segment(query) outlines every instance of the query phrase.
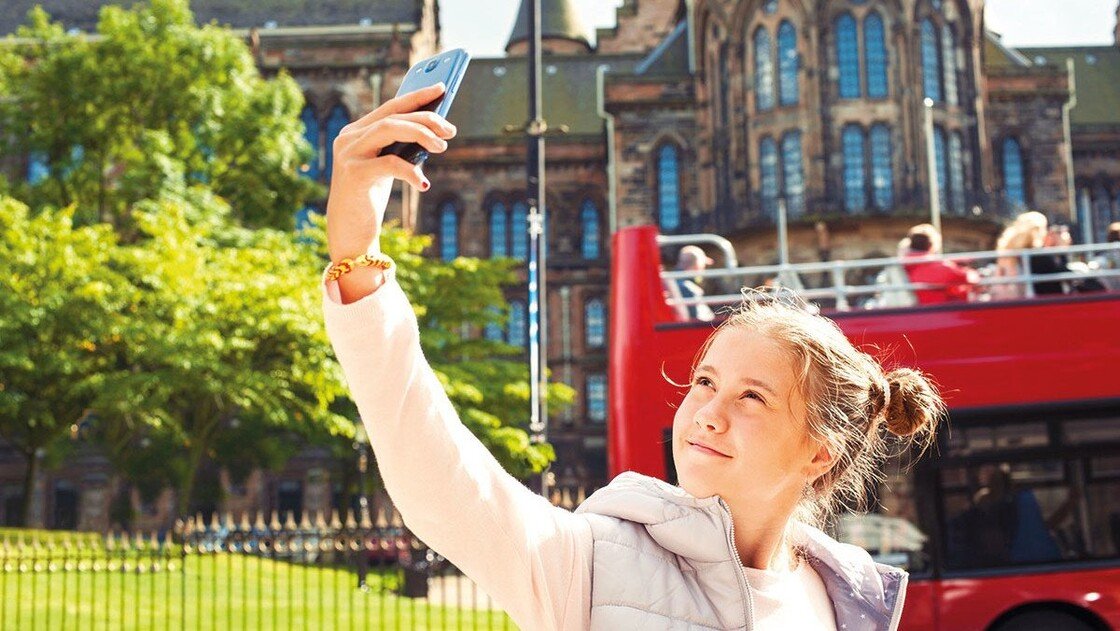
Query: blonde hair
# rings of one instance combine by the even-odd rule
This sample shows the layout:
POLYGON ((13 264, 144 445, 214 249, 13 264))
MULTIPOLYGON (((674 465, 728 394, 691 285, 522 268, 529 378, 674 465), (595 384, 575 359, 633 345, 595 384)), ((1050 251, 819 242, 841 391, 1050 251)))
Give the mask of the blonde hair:
POLYGON ((1028 249, 1042 246, 1042 242, 1049 222, 1045 215, 1036 211, 1029 211, 1019 215, 1001 234, 997 241, 997 251, 1024 249, 1028 249))
POLYGON ((868 491, 877 489, 883 478, 881 467, 886 458, 917 446, 922 453, 934 443, 936 430, 945 410, 935 385, 917 369, 899 368, 886 372, 874 358, 854 346, 832 320, 809 311, 799 299, 751 289, 743 303, 708 338, 697 357, 697 366, 718 334, 726 329, 743 328, 766 335, 786 348, 794 356, 798 390, 805 400, 809 436, 827 446, 835 461, 830 469, 810 484, 794 516, 805 524, 822 525, 842 509, 867 510, 868 491))

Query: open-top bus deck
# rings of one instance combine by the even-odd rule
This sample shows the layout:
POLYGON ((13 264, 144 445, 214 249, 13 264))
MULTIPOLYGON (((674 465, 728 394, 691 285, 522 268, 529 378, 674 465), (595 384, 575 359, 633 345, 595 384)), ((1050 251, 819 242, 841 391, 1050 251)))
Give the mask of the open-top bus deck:
MULTIPOLYGON (((703 302, 716 309, 740 300, 736 288, 775 280, 820 305, 852 341, 887 364, 917 367, 934 377, 950 409, 950 431, 943 432, 937 449, 910 469, 893 471, 879 494, 880 508, 875 516, 846 516, 833 526, 836 535, 866 548, 880 559, 908 568, 912 575, 902 629, 1081 629, 1120 628, 1120 292, 1109 291, 1042 297, 1033 296, 1034 277, 1004 278, 998 282, 1024 284, 1023 298, 895 307, 882 306, 884 293, 921 291, 929 286, 848 284, 848 278, 903 264, 897 260, 738 269, 729 246, 724 245, 726 266, 700 274, 661 272, 663 247, 689 241, 689 237, 660 238, 654 227, 620 229, 614 239, 610 337, 609 408, 609 469, 612 476, 628 469, 675 482, 669 441, 674 409, 684 393, 666 379, 685 384, 697 352, 718 322, 689 319, 687 307, 703 302), (678 278, 697 275, 726 290, 706 298, 683 300, 669 292, 678 278), (980 508, 995 505, 996 520, 980 508), (854 308, 855 304, 875 302, 878 308, 854 308)), ((1069 248, 1072 257, 1117 251, 1114 245, 1069 248)), ((972 253, 968 260, 995 259, 1008 253, 972 253)), ((1071 283, 1086 273, 1046 277, 1071 283)), ((698 235, 690 240, 719 244, 719 238, 698 235)))

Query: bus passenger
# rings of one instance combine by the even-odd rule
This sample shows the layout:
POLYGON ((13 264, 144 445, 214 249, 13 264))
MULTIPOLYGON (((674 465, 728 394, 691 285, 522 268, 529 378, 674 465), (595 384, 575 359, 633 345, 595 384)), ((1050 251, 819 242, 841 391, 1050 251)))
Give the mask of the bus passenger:
MULTIPOLYGON (((1020 215, 1002 232, 997 241, 997 252, 1005 254, 997 259, 995 276, 1011 279, 1021 276, 1024 271, 1021 266, 1021 256, 1008 254, 1015 250, 1033 249, 1042 247, 1047 233, 1048 220, 1044 214, 1034 211, 1030 211, 1020 215)), ((1022 280, 1010 280, 1009 282, 993 285, 991 291, 994 300, 1023 298, 1026 294, 1025 286, 1022 280)))
MULTIPOLYGON (((1100 270, 1110 272, 1120 272, 1120 251, 1116 250, 1112 250, 1101 254, 1093 258, 1093 267, 1100 270)), ((1120 244, 1120 222, 1114 222, 1108 226, 1106 239, 1106 243, 1113 244, 1120 244)), ((1120 276, 1107 276, 1100 279, 1105 288, 1112 291, 1120 291, 1120 276)))
POLYGON ((855 348, 834 322, 779 300, 749 301, 715 330, 702 348, 674 417, 671 445, 679 486, 631 472, 622 474, 571 512, 552 505, 511 476, 462 422, 422 353, 416 317, 388 259, 379 253, 379 234, 395 178, 426 192, 431 185, 419 167, 379 150, 394 142, 417 142, 434 155, 445 151, 456 129, 435 114, 415 111, 442 94, 440 86, 392 99, 343 129, 335 143, 336 168, 327 205, 327 234, 331 262, 323 280, 323 305, 328 333, 367 431, 387 490, 411 532, 469 576, 525 629, 797 629, 894 631, 899 624, 908 578, 904 570, 875 563, 865 550, 837 542, 818 528, 843 505, 860 506, 881 474, 881 463, 888 454, 915 444, 928 448, 944 408, 938 393, 922 373, 906 368, 886 371, 869 355, 855 348))
MULTIPOLYGON (((687 245, 682 248, 678 254, 677 271, 685 271, 702 272, 715 263, 700 247, 693 245, 687 245)), ((683 299, 701 299, 706 294, 700 284, 704 281, 701 277, 676 279, 677 290, 683 299)), ((707 304, 694 304, 684 305, 689 319, 708 321, 714 320, 714 313, 707 304)))
MULTIPOLYGON (((924 305, 968 301, 979 277, 976 271, 948 260, 931 260, 913 263, 906 263, 905 268, 910 282, 935 285, 935 288, 914 290, 919 304, 924 305)), ((934 226, 927 224, 921 224, 911 228, 907 236, 909 247, 903 258, 922 258, 941 253, 941 236, 934 226)))

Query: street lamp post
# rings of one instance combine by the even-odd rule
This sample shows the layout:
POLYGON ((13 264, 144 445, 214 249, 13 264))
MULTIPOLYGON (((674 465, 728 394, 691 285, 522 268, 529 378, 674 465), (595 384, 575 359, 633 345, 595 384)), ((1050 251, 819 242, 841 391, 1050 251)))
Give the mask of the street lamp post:
MULTIPOLYGON (((359 474, 358 505, 359 509, 358 524, 360 529, 366 524, 370 523, 368 500, 366 493, 367 487, 367 475, 369 460, 369 439, 364 427, 364 423, 359 420, 356 424, 353 446, 357 452, 357 463, 359 474)), ((356 551, 357 557, 356 561, 358 578, 358 589, 367 590, 367 577, 369 561, 366 540, 368 533, 362 533, 361 544, 356 551)))
MULTIPOLYGON (((530 431, 533 442, 539 444, 547 440, 547 295, 546 275, 547 269, 547 230, 544 173, 546 123, 542 116, 542 92, 541 69, 542 61, 540 0, 529 0, 528 5, 529 120, 527 126, 527 195, 529 210, 528 295, 530 362, 530 431)), ((541 476, 540 489, 541 495, 548 496, 548 479, 547 470, 541 476)))
POLYGON ((939 174, 937 167, 937 157, 934 132, 933 117, 934 100, 927 97, 923 101, 925 115, 924 120, 924 131, 926 139, 927 169, 929 184, 929 191, 931 222, 937 232, 941 233, 941 207, 939 174))

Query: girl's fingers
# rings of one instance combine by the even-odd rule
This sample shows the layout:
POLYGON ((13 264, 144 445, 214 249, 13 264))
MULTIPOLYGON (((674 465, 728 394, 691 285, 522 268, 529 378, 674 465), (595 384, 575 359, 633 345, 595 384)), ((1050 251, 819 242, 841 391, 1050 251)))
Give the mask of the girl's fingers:
POLYGON ((350 125, 361 128, 395 114, 402 114, 415 112, 439 98, 447 89, 443 82, 392 98, 350 125))
POLYGON ((350 155, 359 158, 369 158, 376 157, 382 149, 396 142, 416 143, 431 153, 442 153, 449 147, 446 141, 439 137, 430 129, 422 124, 399 118, 393 117, 379 121, 365 129, 339 136, 336 140, 335 154, 350 155))
POLYGON ((430 186, 430 182, 423 174, 421 166, 413 164, 395 155, 387 155, 368 160, 369 168, 411 184, 415 188, 421 191, 427 191, 430 186))
POLYGON ((457 128, 441 116, 433 112, 425 111, 393 115, 392 118, 414 122, 423 125, 431 130, 439 137, 446 140, 454 137, 457 133, 457 128))

